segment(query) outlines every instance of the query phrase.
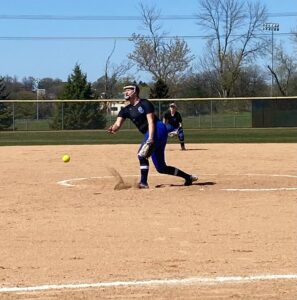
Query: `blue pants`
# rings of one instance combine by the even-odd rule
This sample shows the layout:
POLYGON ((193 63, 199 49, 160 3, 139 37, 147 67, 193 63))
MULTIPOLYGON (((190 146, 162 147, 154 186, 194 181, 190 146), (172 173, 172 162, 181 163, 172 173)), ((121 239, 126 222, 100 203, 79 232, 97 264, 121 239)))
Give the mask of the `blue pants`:
MULTIPOLYGON (((165 159, 165 149, 167 142, 168 132, 165 124, 161 121, 157 121, 155 128, 154 139, 154 150, 152 154, 152 160, 155 166, 156 170, 160 173, 181 177, 187 180, 190 178, 190 175, 175 167, 171 166, 167 166, 165 159)), ((140 164, 141 174, 141 183, 147 184, 148 175, 149 169, 149 159, 138 156, 140 164)), ((143 144, 148 138, 148 132, 144 135, 144 139, 140 147, 140 149, 143 144)))
MULTIPOLYGON (((168 135, 166 127, 164 123, 160 121, 159 120, 156 124, 154 136, 154 147, 155 147, 154 151, 152 155, 152 160, 155 166, 157 171, 160 172, 166 168, 165 155, 165 149, 167 142, 167 137, 168 135)), ((144 136, 144 138, 140 147, 143 145, 148 138, 148 131, 144 136)))
POLYGON ((177 135, 180 142, 184 142, 184 132, 182 128, 181 127, 177 128, 173 126, 170 124, 166 124, 167 132, 169 133, 177 130, 177 135))

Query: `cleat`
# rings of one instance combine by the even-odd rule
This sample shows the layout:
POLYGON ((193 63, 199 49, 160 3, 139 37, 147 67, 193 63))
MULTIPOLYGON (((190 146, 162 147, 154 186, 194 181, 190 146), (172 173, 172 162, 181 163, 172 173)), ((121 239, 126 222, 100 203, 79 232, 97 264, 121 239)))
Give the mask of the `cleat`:
POLYGON ((148 189, 149 188, 148 184, 142 183, 141 182, 138 184, 138 188, 141 189, 148 189))
POLYGON ((185 145, 181 145, 181 150, 184 151, 186 150, 185 145))
POLYGON ((185 186, 189 186, 193 184, 193 182, 198 181, 198 176, 194 175, 190 175, 188 179, 187 178, 184 184, 185 186))

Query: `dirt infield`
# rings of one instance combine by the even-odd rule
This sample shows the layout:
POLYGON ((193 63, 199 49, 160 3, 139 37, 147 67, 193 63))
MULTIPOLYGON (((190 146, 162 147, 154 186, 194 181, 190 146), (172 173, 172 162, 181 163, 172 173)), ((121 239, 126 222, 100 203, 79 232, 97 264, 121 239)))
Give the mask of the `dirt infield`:
POLYGON ((0 242, 0 299, 203 299, 297 299, 297 201, 296 144, 190 144, 187 151, 180 151, 179 146, 170 144, 166 153, 167 163, 199 176, 199 182, 186 188, 181 179, 157 174, 152 163, 149 177, 150 190, 138 190, 135 186, 138 180, 139 167, 136 154, 139 145, 50 146, 0 147, 1 180, 0 185, 0 242), (66 153, 71 155, 71 162, 65 164, 61 158, 66 153), (119 179, 112 170, 116 170, 121 175, 124 185, 119 187, 119 179))

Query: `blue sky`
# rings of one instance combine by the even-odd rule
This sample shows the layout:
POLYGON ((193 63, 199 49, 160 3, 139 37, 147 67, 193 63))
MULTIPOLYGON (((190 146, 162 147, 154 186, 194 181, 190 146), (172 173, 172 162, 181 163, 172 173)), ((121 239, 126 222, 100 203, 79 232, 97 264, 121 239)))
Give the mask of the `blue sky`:
MULTIPOLYGON (((0 0, 1 7, 0 18, 0 75, 16 76, 20 80, 26 76, 32 76, 36 78, 50 77, 65 80, 72 71, 75 64, 79 63, 84 73, 88 74, 88 81, 94 81, 103 74, 105 61, 112 49, 114 41, 110 39, 82 40, 7 40, 2 37, 100 37, 123 37, 130 36, 133 32, 141 33, 141 22, 136 20, 55 20, 34 20, 8 19, 4 16, 38 15, 61 16, 65 17, 76 16, 139 16, 138 4, 140 0, 110 0, 106 1, 96 0, 0 0)), ((269 18, 268 22, 275 22, 280 24, 280 33, 286 33, 297 27, 297 7, 296 0, 262 0, 261 3, 265 4, 270 14, 295 13, 295 16, 273 16, 269 18)), ((157 1, 149 0, 143 0, 142 3, 147 4, 155 3, 157 8, 161 10, 161 15, 178 15, 187 16, 195 14, 198 9, 198 0, 161 0, 157 1)), ((203 34, 193 20, 176 20, 162 20, 163 28, 169 35, 180 35, 187 36, 203 34)), ((127 54, 133 50, 133 44, 125 39, 117 40, 115 53, 112 57, 112 63, 119 64, 127 59, 127 54)), ((194 55, 199 56, 205 47, 203 39, 188 39, 187 41, 194 55)), ((282 41, 290 51, 291 46, 288 35, 275 36, 275 42, 282 41)), ((140 74, 136 77, 140 80, 149 80, 149 75, 140 74)))

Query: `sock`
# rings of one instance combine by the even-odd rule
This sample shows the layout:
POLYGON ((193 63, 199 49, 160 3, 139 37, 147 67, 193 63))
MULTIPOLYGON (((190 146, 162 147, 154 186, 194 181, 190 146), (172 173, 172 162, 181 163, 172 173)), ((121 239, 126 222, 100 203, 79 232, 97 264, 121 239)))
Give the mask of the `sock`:
POLYGON ((149 170, 147 165, 147 168, 143 169, 145 168, 140 167, 141 171, 141 183, 147 184, 147 181, 149 170))
POLYGON ((185 179, 189 179, 190 175, 184 172, 177 168, 171 166, 167 166, 164 173, 167 174, 175 176, 181 177, 185 179))
POLYGON ((147 159, 143 158, 139 158, 140 165, 141 179, 141 183, 147 184, 148 175, 149 171, 149 161, 147 159))

